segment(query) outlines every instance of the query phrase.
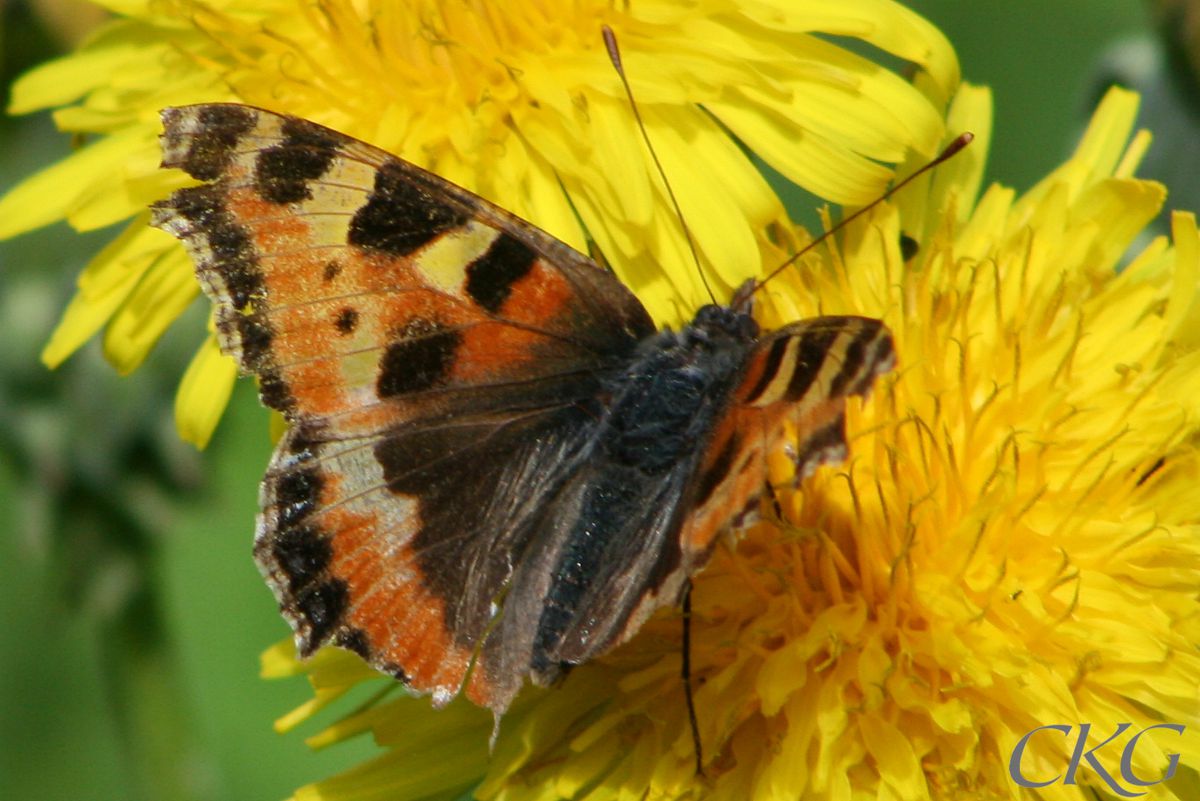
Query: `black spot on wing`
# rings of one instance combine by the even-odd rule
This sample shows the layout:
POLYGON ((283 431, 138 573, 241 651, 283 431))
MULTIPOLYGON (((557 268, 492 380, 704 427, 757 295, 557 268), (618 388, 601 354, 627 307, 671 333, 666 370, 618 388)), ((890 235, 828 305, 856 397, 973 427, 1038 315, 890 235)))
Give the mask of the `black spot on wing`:
POLYGON ((310 655, 331 636, 345 614, 348 604, 348 588, 346 582, 340 579, 331 579, 310 587, 299 594, 295 600, 295 608, 306 624, 308 631, 301 644, 301 656, 306 657, 310 655))
POLYGON ((774 379, 778 373, 782 360, 792 338, 784 336, 776 339, 772 344, 767 356, 763 371, 759 379, 747 397, 747 402, 752 403, 758 399, 774 379))
POLYGON ((537 253, 512 236, 503 233, 491 245, 486 252, 471 262, 466 269, 467 280, 465 289, 468 295, 489 312, 496 313, 511 294, 513 284, 528 274, 537 258, 537 253))
POLYGON ((446 377, 452 368, 456 350, 461 342, 461 335, 456 330, 446 329, 434 320, 415 318, 406 325, 399 340, 389 345, 380 362, 377 389, 379 396, 385 398, 405 393, 424 390, 439 385, 446 377))
POLYGON ((269 324, 260 315, 237 315, 236 326, 240 340, 243 368, 253 372, 259 372, 270 368, 272 357, 270 348, 273 337, 273 331, 269 324))
POLYGON ((259 393, 262 403, 270 408, 287 413, 295 410, 295 401, 285 380, 276 371, 272 370, 259 372, 259 393))
POLYGON ((863 368, 867 345, 874 339, 878 332, 878 326, 864 325, 855 335, 844 351, 841 364, 830 386, 830 394, 836 397, 845 393, 852 380, 857 378, 863 368))
POLYGON ((340 333, 344 335, 349 335, 356 329, 359 319, 359 315, 358 311, 350 307, 346 307, 339 312, 335 320, 335 326, 340 333))
POLYGON ((895 356, 894 343, 890 333, 884 327, 881 321, 871 320, 877 331, 882 329, 876 337, 871 348, 865 356, 866 368, 861 371, 859 377, 847 390, 849 394, 865 394, 870 388, 871 384, 877 376, 891 369, 895 363, 895 356))
POLYGON ((278 144, 259 153, 255 162, 256 189, 264 199, 279 204, 299 202, 313 197, 308 183, 323 176, 335 158, 338 147, 347 141, 346 137, 304 120, 289 118, 284 121, 282 128, 283 140, 278 144))
POLYGON ((845 424, 844 415, 838 415, 835 419, 814 433, 800 444, 800 449, 794 460, 796 467, 796 482, 807 476, 821 464, 832 461, 840 461, 846 457, 845 424))
POLYGON ((817 377, 840 330, 835 327, 824 327, 803 333, 796 351, 796 359, 788 386, 785 392, 784 399, 788 401, 796 401, 803 397, 817 377))
POLYGON ((232 159, 238 142, 256 124, 256 116, 251 109, 234 105, 211 105, 199 108, 195 113, 195 130, 185 131, 181 129, 190 115, 187 109, 168 109, 163 112, 164 132, 164 151, 170 153, 178 151, 186 138, 188 140, 186 152, 179 164, 166 164, 179 167, 195 178, 203 180, 215 180, 226 170, 232 159))
MULTIPOLYGON (((762 494, 752 494, 747 500, 743 507, 731 517, 728 525, 731 531, 738 531, 760 518, 761 502, 762 494)), ((775 502, 776 509, 778 512, 778 503, 775 502)))
POLYGON ((330 261, 324 267, 322 275, 323 280, 327 283, 332 282, 342 272, 342 267, 337 261, 330 261))
POLYGON ((902 233, 900 237, 899 244, 901 254, 903 261, 907 262, 917 255, 921 249, 918 241, 912 237, 902 233))
POLYGON ((317 455, 321 446, 329 441, 329 435, 326 425, 320 421, 306 420, 293 425, 288 429, 284 445, 286 452, 296 457, 298 462, 314 459, 317 455))
POLYGON ((721 483, 729 474, 741 443, 740 437, 735 432, 726 440, 717 456, 712 463, 699 478, 696 492, 695 505, 699 506, 706 502, 721 483))
POLYGON ((288 528, 297 524, 315 510, 319 502, 321 490, 324 483, 323 479, 315 468, 305 468, 286 472, 278 478, 275 484, 273 505, 278 516, 278 524, 280 528, 288 528))
POLYGON ((287 577, 289 590, 294 594, 298 593, 321 577, 332 559, 332 549, 328 538, 317 528, 305 525, 279 530, 270 546, 271 556, 275 564, 287 577))
POLYGON ((393 256, 408 256, 443 233, 463 225, 469 219, 467 214, 444 203, 428 188, 413 180, 400 163, 392 159, 381 166, 376 174, 374 186, 366 204, 358 209, 349 225, 348 240, 351 245, 393 256))

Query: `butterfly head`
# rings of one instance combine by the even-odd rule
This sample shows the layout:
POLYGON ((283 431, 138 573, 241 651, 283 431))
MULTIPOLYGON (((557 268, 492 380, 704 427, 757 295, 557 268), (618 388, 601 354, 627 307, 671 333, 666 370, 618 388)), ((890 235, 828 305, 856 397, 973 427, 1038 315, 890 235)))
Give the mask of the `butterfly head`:
POLYGON ((733 340, 739 342, 752 342, 758 338, 760 327, 750 314, 748 309, 743 309, 735 305, 724 306, 716 304, 708 304, 698 310, 690 328, 694 335, 709 341, 733 340))

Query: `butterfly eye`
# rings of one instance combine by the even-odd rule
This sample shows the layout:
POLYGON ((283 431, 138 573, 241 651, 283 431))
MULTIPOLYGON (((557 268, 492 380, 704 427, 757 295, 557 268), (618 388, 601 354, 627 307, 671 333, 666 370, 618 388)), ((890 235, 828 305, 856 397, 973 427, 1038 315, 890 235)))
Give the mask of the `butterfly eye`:
POLYGON ((750 315, 730 307, 710 304, 702 307, 698 310, 691 326, 707 334, 720 333, 738 339, 754 340, 758 335, 759 327, 750 315))
POLYGON ((726 310, 719 306, 714 304, 708 304, 703 306, 697 311, 692 324, 699 327, 711 327, 718 322, 726 310))
POLYGON ((748 314, 738 314, 737 323, 739 328, 738 332, 740 336, 746 339, 756 339, 760 332, 760 328, 757 322, 748 314))

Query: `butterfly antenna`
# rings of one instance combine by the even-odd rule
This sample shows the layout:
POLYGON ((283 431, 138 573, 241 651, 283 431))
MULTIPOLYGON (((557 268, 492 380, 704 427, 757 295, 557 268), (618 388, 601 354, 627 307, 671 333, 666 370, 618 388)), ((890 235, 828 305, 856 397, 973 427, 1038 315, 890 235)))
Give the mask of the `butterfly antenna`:
POLYGON ((973 140, 974 136, 971 132, 964 132, 957 137, 935 158, 893 186, 872 202, 856 211, 829 229, 781 264, 755 285, 753 291, 757 292, 769 281, 814 248, 864 214, 885 201, 912 181, 960 152, 973 140))
POLYGON ((716 303, 716 299, 700 261, 694 239, 687 224, 675 194, 649 137, 623 66, 615 34, 608 25, 604 25, 601 30, 610 60, 620 79, 642 138, 649 152, 654 165, 665 186, 667 193, 678 219, 703 285, 711 300, 716 303))

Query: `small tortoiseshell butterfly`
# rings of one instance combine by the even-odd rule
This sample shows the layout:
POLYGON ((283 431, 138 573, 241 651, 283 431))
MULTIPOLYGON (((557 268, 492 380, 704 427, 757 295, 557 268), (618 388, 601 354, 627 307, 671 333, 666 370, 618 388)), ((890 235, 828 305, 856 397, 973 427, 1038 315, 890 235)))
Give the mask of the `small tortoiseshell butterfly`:
POLYGON ((876 319, 822 316, 763 333, 750 315, 751 281, 728 306, 706 305, 682 331, 657 330, 643 306, 617 278, 567 245, 477 196, 386 152, 311 122, 237 104, 208 104, 163 111, 163 166, 180 168, 205 183, 178 191, 155 206, 153 223, 185 242, 205 292, 214 300, 221 347, 259 380, 262 401, 290 422, 264 477, 254 554, 306 656, 325 643, 339 644, 441 704, 460 692, 502 716, 527 676, 541 684, 629 639, 654 610, 678 601, 688 578, 705 564, 719 535, 754 521, 767 483, 767 454, 783 448, 795 462, 797 481, 820 463, 843 459, 845 397, 864 393, 895 361, 889 331, 876 319))

